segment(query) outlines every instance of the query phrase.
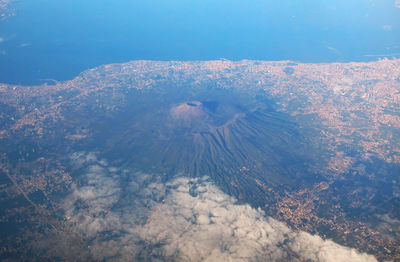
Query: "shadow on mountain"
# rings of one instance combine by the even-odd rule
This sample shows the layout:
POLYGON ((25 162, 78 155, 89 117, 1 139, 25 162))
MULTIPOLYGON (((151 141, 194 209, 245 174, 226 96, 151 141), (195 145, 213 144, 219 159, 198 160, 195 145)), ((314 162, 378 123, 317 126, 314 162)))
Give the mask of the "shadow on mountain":
POLYGON ((123 112, 109 119, 101 119, 95 124, 98 131, 93 140, 97 151, 103 153, 105 157, 119 161, 119 165, 124 165, 148 172, 162 172, 168 177, 181 172, 195 176, 209 176, 226 191, 242 199, 250 200, 257 205, 262 205, 268 195, 268 187, 294 188, 309 182, 316 183, 315 175, 307 170, 312 158, 310 154, 313 150, 296 125, 289 116, 274 110, 274 103, 263 96, 257 96, 236 91, 220 90, 208 90, 204 91, 192 89, 175 91, 173 88, 164 93, 153 91, 136 91, 129 95, 127 105, 123 112))

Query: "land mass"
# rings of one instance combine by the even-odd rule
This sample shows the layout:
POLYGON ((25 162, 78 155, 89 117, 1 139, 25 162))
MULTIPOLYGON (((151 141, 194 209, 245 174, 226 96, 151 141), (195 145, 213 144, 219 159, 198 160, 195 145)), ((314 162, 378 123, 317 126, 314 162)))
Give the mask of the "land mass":
POLYGON ((285 223, 293 229, 306 231, 374 255, 380 259, 400 260, 400 177, 400 60, 383 59, 375 62, 306 64, 289 61, 271 62, 245 60, 241 61, 171 62, 143 61, 105 65, 84 72, 72 80, 37 86, 0 85, 0 143, 1 205, 5 207, 0 216, 1 232, 7 232, 1 239, 0 257, 11 257, 28 245, 37 234, 65 231, 69 222, 62 214, 62 199, 71 189, 71 185, 79 176, 79 172, 69 163, 68 156, 78 151, 95 151, 116 164, 138 170, 159 173, 166 179, 180 172, 195 177, 207 175, 225 192, 244 202, 263 209, 268 215, 285 223))

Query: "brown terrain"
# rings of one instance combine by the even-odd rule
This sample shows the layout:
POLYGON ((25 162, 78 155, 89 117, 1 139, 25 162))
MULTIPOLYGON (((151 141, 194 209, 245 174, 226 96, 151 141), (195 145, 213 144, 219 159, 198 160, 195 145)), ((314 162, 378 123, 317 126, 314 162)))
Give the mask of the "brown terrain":
MULTIPOLYGON (((138 61, 121 64, 104 65, 84 72, 72 80, 49 85, 31 86, 0 85, 0 142, 17 150, 5 149, 0 151, 0 172, 5 175, 0 186, 1 200, 16 199, 26 203, 1 214, 0 221, 4 222, 19 214, 30 212, 29 219, 35 220, 35 212, 47 217, 49 212, 58 209, 57 202, 52 200, 54 192, 68 192, 72 179, 67 167, 57 159, 57 152, 43 156, 37 148, 25 150, 26 141, 32 136, 38 141, 59 137, 71 145, 91 137, 93 131, 87 125, 71 130, 58 131, 56 124, 68 121, 65 112, 72 104, 78 108, 84 105, 78 101, 92 101, 94 107, 106 115, 120 111, 126 101, 120 89, 146 90, 163 83, 199 87, 209 85, 219 88, 241 90, 255 94, 261 91, 277 102, 278 110, 293 116, 304 130, 314 130, 318 135, 313 138, 313 143, 324 148, 326 159, 321 170, 317 170, 327 179, 308 188, 294 192, 282 192, 249 175, 249 167, 243 166, 240 171, 246 177, 259 185, 267 195, 279 200, 274 204, 265 204, 264 208, 268 214, 295 229, 310 232, 375 255, 379 259, 400 260, 400 222, 398 200, 400 193, 399 174, 365 171, 365 166, 373 161, 399 168, 400 161, 400 59, 385 59, 374 62, 305 64, 288 61, 275 62, 251 61, 166 62, 138 61), (354 172, 362 173, 367 179, 391 184, 395 195, 378 202, 389 208, 384 213, 374 214, 381 204, 371 204, 371 214, 381 222, 372 223, 369 219, 350 218, 341 201, 346 196, 350 208, 361 208, 378 198, 380 193, 373 191, 374 185, 370 188, 348 187, 345 196, 339 192, 338 181, 345 181, 354 172), (43 200, 37 201, 31 196, 39 191, 43 200), (322 215, 323 205, 336 202, 322 215), (108 103, 102 103, 100 96, 107 93, 108 103)), ((170 112, 173 117, 183 119, 203 116, 201 101, 191 101, 174 106, 170 112)), ((48 230, 59 230, 63 221, 53 222, 54 218, 35 223, 38 228, 46 224, 48 230)), ((13 247, 5 245, 0 252, 11 252, 13 247)), ((7 1, 0 1, 0 9, 5 9, 7 1)))
POLYGON ((171 109, 171 114, 174 118, 181 119, 186 119, 188 120, 194 118, 200 117, 204 115, 201 102, 197 101, 191 101, 176 106, 171 109))

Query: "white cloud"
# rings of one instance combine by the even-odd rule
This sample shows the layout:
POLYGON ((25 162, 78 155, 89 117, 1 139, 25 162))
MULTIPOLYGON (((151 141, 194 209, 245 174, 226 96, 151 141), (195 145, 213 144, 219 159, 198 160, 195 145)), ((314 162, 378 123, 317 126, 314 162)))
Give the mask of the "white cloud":
POLYGON ((248 205, 240 205, 232 198, 226 195, 209 182, 195 179, 180 178, 167 185, 176 188, 169 193, 164 203, 153 209, 147 223, 139 229, 141 237, 153 244, 164 243, 163 249, 166 256, 175 255, 180 261, 239 261, 243 260, 250 261, 257 260, 270 261, 295 260, 302 261, 306 260, 315 261, 377 261, 371 256, 361 254, 352 249, 341 246, 329 240, 325 241, 319 237, 303 232, 294 232, 283 224, 271 218, 266 217, 262 211, 252 208, 248 205), (190 195, 190 191, 196 192, 195 196, 190 195))
POLYGON ((22 48, 27 47, 31 45, 29 42, 25 42, 18 45, 20 46, 18 47, 22 48))
POLYGON ((393 28, 393 26, 391 25, 383 25, 382 27, 384 31, 391 31, 393 28))
POLYGON ((253 208, 248 205, 238 204, 235 199, 225 194, 205 178, 200 179, 178 178, 166 183, 161 183, 158 176, 131 172, 113 167, 108 167, 105 161, 100 162, 94 155, 81 154, 74 157, 81 165, 85 165, 83 159, 88 159, 89 165, 80 185, 76 184, 71 195, 66 199, 65 207, 71 229, 80 234, 90 243, 90 251, 94 259, 131 260, 136 257, 142 257, 153 260, 202 261, 352 261, 376 261, 374 257, 359 253, 354 250, 303 232, 294 232, 282 223, 266 216, 262 210, 253 208))

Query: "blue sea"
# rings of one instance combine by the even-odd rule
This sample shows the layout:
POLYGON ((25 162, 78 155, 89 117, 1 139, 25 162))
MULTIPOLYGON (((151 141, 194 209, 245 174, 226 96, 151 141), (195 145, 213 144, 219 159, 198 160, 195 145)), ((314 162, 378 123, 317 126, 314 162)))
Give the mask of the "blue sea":
POLYGON ((234 60, 248 59, 267 60, 291 60, 303 62, 364 61, 376 60, 383 57, 400 57, 400 8, 396 8, 394 0, 263 0, 62 0, 19 0, 10 6, 16 11, 16 16, 0 22, 0 82, 19 84, 37 84, 50 81, 71 79, 82 71, 103 64, 141 59, 154 60, 208 60, 224 58, 234 60))

